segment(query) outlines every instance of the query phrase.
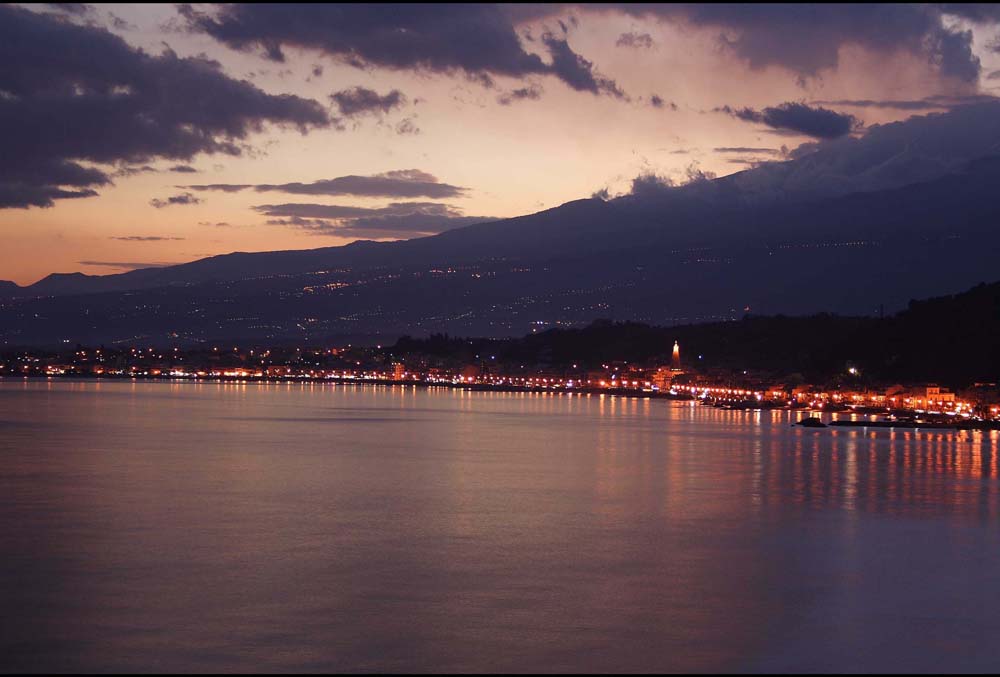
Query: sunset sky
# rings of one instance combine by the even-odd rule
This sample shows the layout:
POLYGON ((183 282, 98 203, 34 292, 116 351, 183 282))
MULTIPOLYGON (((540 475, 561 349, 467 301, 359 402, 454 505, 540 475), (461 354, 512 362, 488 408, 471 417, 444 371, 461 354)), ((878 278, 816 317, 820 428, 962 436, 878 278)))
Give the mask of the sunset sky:
POLYGON ((993 6, 959 5, 943 10, 930 5, 862 6, 599 6, 315 6, 41 5, 0 7, 0 264, 0 278, 26 285, 52 272, 110 273, 230 252, 314 248, 364 239, 393 239, 432 233, 478 220, 523 215, 602 191, 610 197, 630 191, 634 177, 651 174, 680 183, 699 171, 725 175, 761 162, 789 158, 800 145, 865 132, 874 125, 938 111, 1000 90, 1000 12, 993 6))

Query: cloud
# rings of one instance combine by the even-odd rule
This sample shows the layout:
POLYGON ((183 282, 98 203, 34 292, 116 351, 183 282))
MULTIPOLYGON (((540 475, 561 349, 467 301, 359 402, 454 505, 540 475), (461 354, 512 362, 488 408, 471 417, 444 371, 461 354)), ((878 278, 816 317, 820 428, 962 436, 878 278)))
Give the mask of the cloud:
POLYGON ((900 110, 938 110, 948 107, 940 102, 930 101, 926 99, 910 100, 877 100, 865 99, 861 100, 841 99, 842 100, 822 101, 811 102, 815 105, 830 105, 863 108, 880 108, 900 110))
POLYGON ((179 241, 183 240, 186 238, 178 237, 156 236, 113 236, 108 239, 120 241, 139 242, 179 241))
POLYGON ((581 6, 580 10, 599 12, 615 11, 636 17, 651 17, 719 33, 721 46, 756 70, 778 65, 806 77, 814 77, 824 70, 837 68, 842 47, 854 45, 883 55, 904 51, 924 62, 944 76, 968 83, 976 82, 980 69, 980 62, 971 49, 972 33, 951 27, 946 15, 958 16, 981 23, 996 23, 999 17, 993 9, 970 5, 865 3, 851 4, 712 3, 642 4, 635 3, 618 6, 581 6))
POLYGON ((1000 70, 996 70, 991 72, 986 76, 986 79, 991 80, 1000 79, 1000 70))
POLYGON ((530 84, 530 85, 505 92, 501 94, 497 97, 497 102, 502 105, 507 106, 517 101, 530 100, 539 100, 543 92, 542 87, 536 84, 530 84))
POLYGON ((421 133, 420 129, 415 123, 413 118, 405 118, 395 125, 394 129, 397 134, 402 135, 417 135, 421 133))
POLYGON ((112 28, 122 31, 133 31, 139 29, 135 25, 109 11, 108 13, 108 19, 112 28))
POLYGON ((633 31, 622 33, 616 41, 616 46, 637 49, 652 49, 655 45, 651 35, 647 33, 639 33, 633 31))
POLYGON ((767 162, 774 162, 774 160, 772 159, 756 157, 737 157, 735 158, 730 158, 725 161, 730 164, 747 165, 755 167, 767 162))
POLYGON ((947 14, 969 20, 975 23, 995 23, 1000 22, 1000 8, 995 3, 991 4, 983 3, 949 3, 941 6, 941 10, 947 14))
POLYGON ((190 205, 202 203, 202 200, 191 193, 185 193, 173 196, 164 199, 153 199, 148 203, 155 208, 159 209, 175 205, 190 205))
POLYGON ((114 268, 122 270, 131 270, 147 268, 157 268, 178 265, 173 262, 116 262, 89 260, 77 261, 78 264, 86 266, 105 267, 114 268))
POLYGON ((887 189, 933 179, 948 173, 959 171, 978 158, 1000 155, 1000 99, 953 108, 947 111, 914 116, 904 121, 871 126, 859 137, 848 135, 836 139, 807 143, 789 152, 790 161, 772 163, 742 175, 719 179, 737 187, 740 194, 759 200, 789 196, 810 197, 841 195, 853 192, 887 189))
POLYGON ((158 171, 156 168, 149 165, 135 166, 126 166, 128 165, 119 167, 119 169, 114 172, 113 176, 118 177, 125 177, 132 176, 144 173, 154 173, 158 171))
POLYGON ((659 109, 668 108, 673 111, 678 111, 678 106, 673 102, 667 102, 662 97, 657 94, 652 94, 649 98, 650 105, 659 109))
POLYGON ((723 106, 715 110, 749 122, 761 123, 773 129, 791 132, 822 139, 832 139, 847 135, 859 127, 861 123, 853 115, 839 113, 822 107, 813 107, 800 103, 787 102, 774 107, 767 107, 760 111, 749 108, 734 108, 723 106))
POLYGON ((251 184, 194 184, 192 185, 182 185, 176 186, 177 188, 200 191, 216 191, 228 193, 232 193, 239 192, 254 186, 251 184))
POLYGON ((441 182, 434 175, 416 169, 390 171, 369 176, 350 175, 308 183, 260 184, 208 184, 177 186, 183 190, 237 192, 250 188, 258 192, 280 192, 292 194, 337 196, 348 195, 367 197, 385 197, 406 198, 425 197, 437 199, 451 198, 464 196, 467 189, 441 182))
POLYGON ((394 89, 384 95, 380 95, 376 91, 359 86, 339 91, 330 95, 330 99, 337 104, 342 114, 347 117, 351 117, 374 114, 378 115, 387 113, 396 108, 402 107, 407 103, 407 99, 401 91, 394 89))
POLYGON ((169 172, 180 173, 198 173, 197 169, 189 165, 175 165, 169 168, 169 172))
POLYGON ((252 208, 265 216, 278 216, 332 219, 401 215, 416 213, 445 217, 460 216, 462 211, 444 203, 422 202, 403 202, 375 208, 340 205, 330 205, 311 203, 298 203, 268 204, 256 206, 252 208))
POLYGON ((55 200, 94 196, 97 188, 113 182, 108 165, 139 164, 158 158, 186 161, 201 153, 242 154, 249 135, 261 131, 266 123, 293 126, 304 132, 331 124, 325 109, 315 101, 290 95, 270 95, 244 81, 233 80, 223 73, 220 64, 205 57, 180 57, 168 49, 156 56, 132 47, 111 32, 95 25, 78 25, 54 15, 38 13, 10 5, 0 6, 0 142, 0 208, 49 207, 55 200))
POLYGON ((668 177, 662 176, 650 171, 646 171, 632 179, 630 194, 636 196, 646 196, 660 194, 665 190, 675 186, 673 180, 668 177))
POLYGON ((307 203, 291 203, 254 206, 254 210, 265 216, 269 216, 268 224, 291 227, 316 234, 344 237, 372 238, 376 239, 410 237, 434 234, 462 226, 493 220, 493 217, 476 217, 464 216, 461 210, 447 204, 427 202, 403 202, 375 208, 307 203))
POLYGON ((178 9, 189 30, 207 34, 233 49, 260 51, 266 58, 280 62, 285 61, 285 48, 314 49, 357 68, 372 67, 449 74, 462 73, 485 86, 492 86, 494 76, 554 75, 578 91, 622 97, 614 82, 595 74, 591 63, 571 50, 565 40, 549 34, 542 41, 548 52, 549 62, 522 47, 513 14, 534 11, 536 15, 547 12, 492 4, 399 4, 387 11, 386 6, 358 3, 318 4, 233 4, 202 11, 185 4, 178 9))
POLYGON ((968 95, 933 95, 921 99, 905 100, 878 100, 864 99, 860 100, 846 99, 827 101, 812 101, 812 105, 830 105, 863 108, 878 108, 919 111, 943 110, 960 106, 997 100, 992 95, 970 94, 968 95))
POLYGON ((595 94, 604 94, 621 99, 628 99, 625 94, 614 81, 602 76, 596 72, 592 63, 572 50, 566 41, 548 33, 542 36, 542 40, 548 49, 552 59, 552 71, 569 86, 578 91, 586 91, 595 94))
POLYGON ((691 194, 691 190, 704 186, 711 186, 717 178, 715 173, 701 169, 697 161, 693 161, 684 169, 684 179, 678 182, 669 177, 658 174, 653 169, 647 169, 632 179, 628 196, 643 198, 658 198, 668 195, 676 194, 682 189, 686 189, 687 194, 691 194))
POLYGON ((718 153, 742 153, 740 154, 751 153, 777 155, 782 155, 786 154, 787 150, 783 149, 764 148, 752 147, 717 147, 712 150, 718 153))
POLYGON ((95 7, 85 3, 41 3, 54 10, 73 16, 82 17, 94 14, 95 7))

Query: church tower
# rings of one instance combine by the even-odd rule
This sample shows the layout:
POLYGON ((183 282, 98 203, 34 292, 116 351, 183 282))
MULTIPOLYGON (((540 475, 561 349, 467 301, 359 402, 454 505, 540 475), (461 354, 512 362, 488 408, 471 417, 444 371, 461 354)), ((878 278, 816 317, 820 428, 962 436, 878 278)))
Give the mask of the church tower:
POLYGON ((671 369, 677 371, 681 370, 680 350, 678 341, 675 340, 673 347, 671 361, 671 369))

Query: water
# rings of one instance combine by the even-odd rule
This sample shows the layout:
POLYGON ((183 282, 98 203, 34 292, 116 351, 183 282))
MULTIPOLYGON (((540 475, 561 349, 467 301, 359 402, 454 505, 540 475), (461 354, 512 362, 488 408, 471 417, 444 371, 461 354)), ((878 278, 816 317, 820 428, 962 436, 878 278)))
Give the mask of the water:
POLYGON ((0 388, 0 671, 716 671, 995 670, 1000 664, 1000 532, 997 433, 794 429, 786 412, 728 412, 687 403, 613 398, 321 385, 248 385, 6 380, 0 388))

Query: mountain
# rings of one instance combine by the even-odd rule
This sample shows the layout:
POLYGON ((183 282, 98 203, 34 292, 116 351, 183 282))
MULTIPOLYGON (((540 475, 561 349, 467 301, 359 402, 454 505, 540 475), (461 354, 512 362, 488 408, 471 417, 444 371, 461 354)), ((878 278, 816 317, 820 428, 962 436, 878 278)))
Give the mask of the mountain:
MULTIPOLYGON (((995 100, 870 128, 862 138, 848 136, 799 149, 796 159, 768 163, 715 180, 699 180, 683 186, 650 189, 611 201, 579 200, 536 214, 457 229, 432 237, 389 243, 359 241, 346 246, 308 250, 220 255, 176 266, 143 269, 113 275, 53 274, 19 292, 35 296, 94 293, 239 280, 254 276, 301 274, 337 267, 349 267, 355 271, 395 265, 435 265, 479 260, 487 254, 529 260, 650 246, 701 247, 713 239, 730 242, 758 235, 777 235, 771 227, 760 228, 761 220, 780 218, 799 227, 811 218, 809 211, 835 204, 838 198, 855 195, 852 207, 862 207, 863 195, 876 193, 892 200, 892 190, 966 176, 983 170, 977 163, 1000 155, 1000 103, 995 100)), ((879 215, 893 218, 902 206, 894 203, 879 215)))
POLYGON ((472 225, 430 237, 398 242, 356 242, 347 246, 298 251, 227 254, 180 265, 105 276, 54 275, 15 292, 21 297, 0 307, 0 341, 9 345, 75 342, 148 342, 160 344, 230 340, 260 341, 393 340, 401 334, 425 335, 436 331, 506 337, 548 327, 584 324, 600 316, 670 325, 738 318, 746 312, 803 314, 819 311, 868 315, 904 308, 910 299, 954 292, 996 277, 996 255, 1000 250, 1000 202, 994 198, 1000 179, 1000 103, 873 128, 864 138, 834 141, 799 159, 766 165, 715 180, 702 179, 680 187, 659 186, 613 200, 579 200, 535 214, 472 225), (967 128, 981 131, 978 145, 967 128))
POLYGON ((0 299, 16 297, 21 291, 21 287, 10 281, 0 280, 0 299))

